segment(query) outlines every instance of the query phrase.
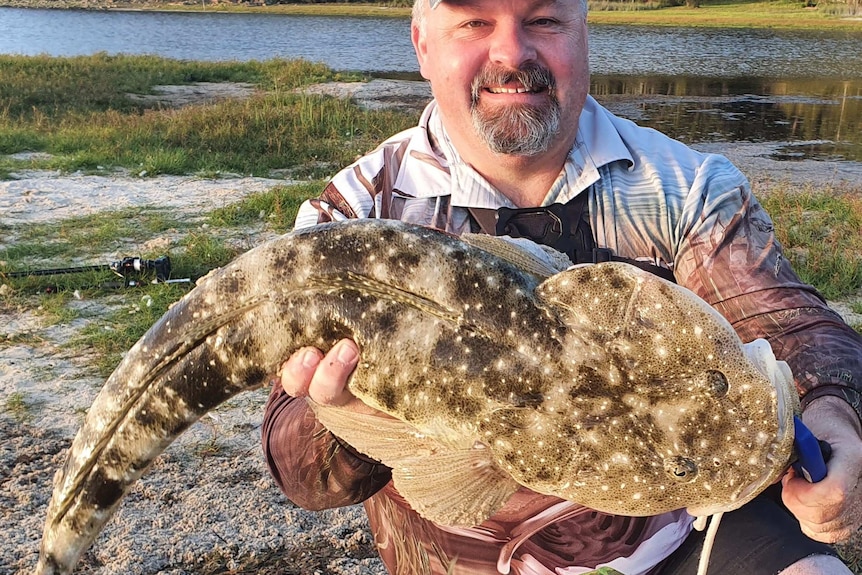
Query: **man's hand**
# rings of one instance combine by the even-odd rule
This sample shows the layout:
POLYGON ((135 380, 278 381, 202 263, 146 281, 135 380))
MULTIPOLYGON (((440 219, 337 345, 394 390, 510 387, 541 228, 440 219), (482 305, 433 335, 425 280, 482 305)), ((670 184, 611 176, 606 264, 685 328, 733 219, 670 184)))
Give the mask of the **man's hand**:
POLYGON ((836 397, 824 396, 813 401, 802 415, 803 421, 817 438, 828 442, 832 448, 832 456, 827 465, 827 476, 820 482, 811 484, 791 470, 782 480, 783 486, 782 497, 785 504, 800 522, 803 531, 809 538, 828 543, 846 540, 862 525, 862 433, 857 415, 845 402, 836 397))
POLYGON ((325 355, 318 349, 311 347, 302 348, 294 353, 282 366, 280 372, 282 386, 287 394, 296 397, 309 397, 318 404, 343 407, 365 413, 379 413, 354 396, 347 387, 348 379, 358 363, 360 350, 352 340, 345 339, 340 341, 325 355))

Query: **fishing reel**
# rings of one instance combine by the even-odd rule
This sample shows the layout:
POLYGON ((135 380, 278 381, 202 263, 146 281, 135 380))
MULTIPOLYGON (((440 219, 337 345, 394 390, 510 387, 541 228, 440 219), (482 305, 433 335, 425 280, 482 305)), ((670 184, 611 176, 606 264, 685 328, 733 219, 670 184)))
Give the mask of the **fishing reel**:
POLYGON ((109 264, 110 269, 115 273, 124 278, 127 286, 138 285, 136 281, 130 278, 153 272, 155 276, 155 280, 151 283, 161 283, 168 282, 170 276, 171 266, 170 258, 167 256, 162 256, 155 259, 143 259, 139 257, 127 257, 109 264))

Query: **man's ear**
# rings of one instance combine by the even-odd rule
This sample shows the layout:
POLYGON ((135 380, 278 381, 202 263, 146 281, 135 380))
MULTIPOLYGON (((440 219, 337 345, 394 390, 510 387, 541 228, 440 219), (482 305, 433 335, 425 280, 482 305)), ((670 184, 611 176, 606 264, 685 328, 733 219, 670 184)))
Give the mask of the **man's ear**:
POLYGON ((411 24, 411 38, 418 61, 420 73, 424 79, 429 79, 428 75, 425 71, 425 66, 427 59, 427 44, 424 33, 415 22, 411 24))

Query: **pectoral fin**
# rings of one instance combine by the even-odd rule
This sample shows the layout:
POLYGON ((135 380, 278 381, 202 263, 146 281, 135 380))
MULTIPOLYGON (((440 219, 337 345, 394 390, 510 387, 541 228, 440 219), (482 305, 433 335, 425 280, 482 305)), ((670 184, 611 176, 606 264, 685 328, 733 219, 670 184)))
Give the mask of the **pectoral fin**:
POLYGON ((393 467, 392 463, 408 456, 428 456, 440 450, 441 446, 437 441, 422 434, 414 427, 398 419, 383 415, 375 415, 358 412, 338 407, 320 405, 309 399, 308 402, 314 412, 317 419, 330 431, 359 452, 385 464, 389 467, 393 467))
POLYGON ((491 460, 489 449, 479 444, 469 449, 436 453, 428 457, 416 457, 401 459, 393 469, 393 481, 398 490, 418 513, 425 518, 443 525, 475 526, 483 522, 500 508, 520 486, 491 460))
POLYGON ((519 485, 492 461, 490 450, 482 444, 470 445, 453 445, 427 436, 411 425, 395 418, 361 413, 337 407, 324 406, 308 401, 318 420, 334 434, 360 452, 391 468, 396 489, 420 515, 429 520, 444 525, 472 526, 480 524, 502 506, 509 497, 518 489, 519 485))

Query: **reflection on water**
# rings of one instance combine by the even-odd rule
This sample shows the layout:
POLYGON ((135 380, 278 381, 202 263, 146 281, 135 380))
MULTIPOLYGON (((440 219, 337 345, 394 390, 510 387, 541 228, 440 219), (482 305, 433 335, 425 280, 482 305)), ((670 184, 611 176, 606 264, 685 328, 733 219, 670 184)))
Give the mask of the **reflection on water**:
POLYGON ((791 143, 780 150, 774 159, 791 160, 805 159, 862 161, 862 80, 836 80, 818 79, 780 80, 756 78, 728 79, 688 77, 593 76, 591 91, 597 99, 615 112, 640 124, 658 129, 684 142, 746 141, 751 142, 786 141, 791 143))

